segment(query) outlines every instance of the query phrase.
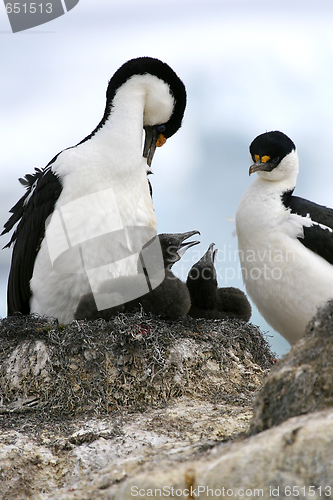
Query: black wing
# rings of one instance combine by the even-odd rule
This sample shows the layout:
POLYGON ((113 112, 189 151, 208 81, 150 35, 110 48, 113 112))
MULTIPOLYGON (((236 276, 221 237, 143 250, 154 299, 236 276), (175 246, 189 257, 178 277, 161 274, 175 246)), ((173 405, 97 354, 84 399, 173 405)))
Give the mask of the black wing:
POLYGON ((54 159, 43 170, 35 168, 35 174, 27 174, 24 179, 18 179, 28 189, 24 195, 10 211, 12 215, 4 226, 3 234, 8 233, 18 223, 9 243, 4 248, 13 246, 12 259, 8 283, 7 296, 8 314, 19 312, 26 314, 30 314, 30 307, 29 302, 31 295, 29 283, 33 273, 34 264, 45 230, 45 222, 48 216, 53 212, 55 204, 60 195, 62 188, 60 180, 52 171, 50 166, 54 159))
POLYGON ((298 238, 301 243, 308 248, 322 257, 333 265, 333 209, 312 202, 292 195, 292 192, 288 192, 283 195, 282 200, 284 204, 287 208, 290 208, 292 213, 296 213, 304 217, 309 215, 314 224, 310 227, 304 227, 304 238, 298 238))

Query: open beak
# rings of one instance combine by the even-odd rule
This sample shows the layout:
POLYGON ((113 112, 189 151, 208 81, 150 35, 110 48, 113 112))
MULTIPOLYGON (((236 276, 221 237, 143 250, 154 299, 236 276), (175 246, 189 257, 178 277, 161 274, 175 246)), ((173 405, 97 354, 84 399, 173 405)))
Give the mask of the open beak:
POLYGON ((218 250, 214 248, 215 244, 211 243, 208 248, 206 252, 197 263, 192 266, 191 270, 195 268, 200 271, 200 275, 205 279, 217 279, 215 267, 215 263, 214 263, 218 250), (209 278, 205 277, 204 273, 206 269, 209 273, 209 278))
POLYGON ((179 243, 177 253, 180 259, 182 257, 187 250, 191 247, 200 243, 199 241, 185 242, 185 240, 196 234, 200 234, 200 232, 196 230, 184 233, 179 233, 179 243))
POLYGON ((201 259, 199 260, 203 261, 212 262, 214 265, 215 258, 218 251, 217 249, 214 250, 215 243, 211 243, 208 248, 208 249, 201 259))
POLYGON ((166 142, 166 138, 162 134, 157 131, 157 126, 144 126, 145 134, 145 138, 143 152, 143 157, 147 159, 147 163, 150 168, 151 165, 156 148, 162 146, 166 142))

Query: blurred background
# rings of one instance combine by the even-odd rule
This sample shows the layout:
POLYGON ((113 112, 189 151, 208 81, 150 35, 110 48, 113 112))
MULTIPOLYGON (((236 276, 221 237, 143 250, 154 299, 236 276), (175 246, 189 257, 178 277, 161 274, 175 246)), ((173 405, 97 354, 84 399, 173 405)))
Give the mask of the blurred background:
MULTIPOLYGON (((186 84, 188 103, 181 130, 156 152, 153 162, 154 175, 150 177, 160 232, 182 232, 196 229, 201 231, 201 244, 189 250, 174 270, 185 281, 187 272, 213 241, 219 250, 216 263, 219 285, 243 288, 232 221, 242 194, 253 180, 248 175, 249 160, 248 146, 257 135, 269 130, 282 130, 296 143, 300 160, 300 172, 295 194, 327 206, 333 206, 333 163, 331 150, 333 138, 333 0, 169 0, 161 3, 151 0, 100 0, 96 2, 81 0, 74 9, 54 21, 13 35, 4 6, 0 6, 0 103, 1 108, 0 131, 0 226, 6 222, 9 210, 25 192, 17 179, 39 167, 43 167, 61 150, 77 143, 93 130, 103 116, 107 83, 113 74, 126 60, 141 56, 156 57, 168 63, 186 84)), ((252 323, 259 325, 277 354, 282 355, 290 349, 289 344, 268 326, 253 306, 252 323)), ((0 250, 0 317, 6 316, 6 288, 11 250, 0 250)), ((6 235, 0 238, 1 248, 9 241, 6 235)))

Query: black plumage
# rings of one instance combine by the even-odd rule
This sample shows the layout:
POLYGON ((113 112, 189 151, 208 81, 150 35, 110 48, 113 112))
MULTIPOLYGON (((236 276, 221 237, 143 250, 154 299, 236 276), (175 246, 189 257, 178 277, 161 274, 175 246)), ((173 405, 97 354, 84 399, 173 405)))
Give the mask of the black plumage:
MULTIPOLYGON (((5 225, 2 234, 8 233, 17 225, 9 242, 6 247, 13 245, 12 259, 7 292, 7 303, 8 315, 17 312, 29 314, 31 310, 32 294, 30 284, 39 250, 45 235, 45 225, 49 216, 53 214, 56 204, 61 206, 63 184, 67 182, 65 175, 63 179, 56 174, 57 166, 63 157, 64 150, 57 154, 44 169, 35 169, 35 174, 27 174, 24 179, 20 179, 21 183, 27 188, 26 192, 10 211, 12 215, 5 225)), ((168 121, 144 127, 146 135, 143 156, 147 159, 147 163, 150 167, 156 146, 160 137, 169 138, 180 128, 186 104, 186 93, 185 86, 172 69, 165 63, 154 58, 142 57, 128 61, 118 69, 109 82, 106 94, 106 104, 103 117, 95 129, 80 142, 67 150, 77 148, 95 137, 105 125, 112 114, 114 107, 114 99, 120 87, 135 75, 141 75, 150 74, 165 82, 168 86, 170 94, 174 100, 174 108, 168 121)), ((83 156, 82 161, 90 165, 89 160, 83 156)), ((151 195, 152 193, 151 184, 147 180, 151 195)), ((46 283, 49 276, 45 276, 46 283)), ((61 306, 59 306, 59 313, 61 313, 61 306)), ((82 196, 87 193, 83 191, 82 196)))
POLYGON ((293 196, 293 190, 284 193, 281 198, 283 203, 286 208, 292 210, 290 211, 303 217, 310 217, 313 225, 309 227, 303 226, 303 237, 298 237, 298 240, 306 247, 319 255, 333 265, 333 209, 315 203, 299 197, 293 196))
POLYGON ((139 75, 150 74, 155 76, 162 80, 169 85, 171 93, 175 100, 174 108, 171 116, 168 122, 159 124, 155 127, 157 135, 156 140, 159 133, 162 133, 165 138, 169 138, 176 133, 181 126, 182 121, 186 105, 187 96, 185 87, 183 83, 169 65, 155 58, 147 57, 140 57, 126 62, 116 71, 109 82, 106 94, 106 105, 103 117, 101 121, 91 134, 84 138, 79 144, 85 142, 95 135, 104 125, 112 111, 112 103, 118 89, 134 75, 139 75))
POLYGON ((244 293, 239 289, 232 287, 218 288, 216 272, 214 262, 217 250, 213 250, 214 244, 212 243, 202 258, 190 269, 186 283, 190 293, 191 301, 191 307, 187 315, 197 318, 215 319, 238 318, 247 321, 251 318, 251 307, 249 302, 244 293))
POLYGON ((41 242, 44 237, 46 220, 53 213, 55 205, 62 191, 62 185, 58 176, 53 173, 51 166, 56 157, 43 169, 35 168, 35 173, 27 175, 19 180, 27 189, 24 195, 10 211, 13 215, 8 220, 1 235, 10 232, 17 223, 18 224, 9 242, 4 248, 14 245, 7 292, 8 315, 18 312, 25 314, 30 314, 30 307, 29 303, 31 295, 29 284, 33 271, 35 261, 41 242))
MULTIPOLYGON (((120 312, 132 313, 142 307, 146 313, 150 313, 168 319, 174 320, 186 316, 187 313, 191 306, 190 295, 186 284, 176 277, 173 273, 171 269, 175 262, 179 261, 181 257, 188 248, 199 243, 198 241, 190 242, 184 241, 195 234, 201 234, 197 231, 191 231, 186 233, 172 234, 162 234, 158 235, 163 257, 165 276, 161 284, 154 288, 148 293, 138 298, 107 309, 98 310, 95 301, 93 293, 89 293, 82 297, 75 314, 75 319, 82 319, 93 320, 99 318, 107 320, 120 312)), ((103 282, 98 293, 105 294, 115 294, 126 297, 126 294, 129 288, 132 290, 140 286, 143 271, 146 275, 147 269, 138 265, 139 274, 134 276, 125 276, 103 282)), ((153 269, 156 268, 156 276, 160 274, 159 262, 156 263, 149 261, 149 275, 150 283, 153 283, 155 278, 153 269)), ((149 242, 144 246, 146 247, 152 242, 149 242)))
POLYGON ((255 138, 250 146, 251 163, 248 174, 257 173, 255 180, 247 189, 240 200, 236 214, 236 228, 240 260, 243 279, 247 292, 266 321, 292 345, 303 337, 308 323, 320 307, 333 297, 333 238, 332 234, 333 222, 333 210, 316 204, 304 199, 293 196, 299 170, 299 160, 294 142, 282 132, 275 130, 261 134, 255 138))

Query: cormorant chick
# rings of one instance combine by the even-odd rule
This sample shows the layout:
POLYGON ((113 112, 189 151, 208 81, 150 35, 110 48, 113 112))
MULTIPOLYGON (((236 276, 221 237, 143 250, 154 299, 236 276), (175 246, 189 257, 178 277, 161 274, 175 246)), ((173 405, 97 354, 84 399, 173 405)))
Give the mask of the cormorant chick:
POLYGON ((103 282, 98 293, 109 295, 110 299, 115 298, 119 305, 98 311, 93 293, 86 294, 81 298, 75 314, 75 318, 91 320, 101 318, 108 320, 120 312, 132 313, 142 307, 146 313, 151 313, 165 318, 174 320, 186 316, 191 304, 190 295, 186 284, 179 279, 172 273, 171 268, 175 262, 179 261, 188 248, 199 243, 199 241, 187 242, 184 241, 195 234, 200 234, 198 230, 184 233, 172 234, 160 234, 148 242, 143 248, 138 261, 138 274, 133 276, 123 276, 103 282), (142 285, 142 273, 149 277, 149 283, 152 290, 148 293, 144 294, 133 300, 126 302, 122 301, 122 297, 126 297, 128 290, 141 289, 142 285), (152 252, 148 260, 140 258, 152 242, 158 236, 164 264, 164 278, 161 283, 161 276, 160 261, 157 253, 152 252), (149 266, 149 274, 147 268, 149 266), (159 282, 158 286, 154 287, 159 282))
POLYGON ((251 306, 245 294, 237 288, 232 287, 218 288, 216 273, 214 262, 217 250, 213 250, 214 243, 212 243, 205 254, 197 263, 193 265, 189 272, 186 284, 190 293, 191 301, 191 307, 187 315, 197 318, 214 319, 236 318, 248 321, 251 316, 251 306))

